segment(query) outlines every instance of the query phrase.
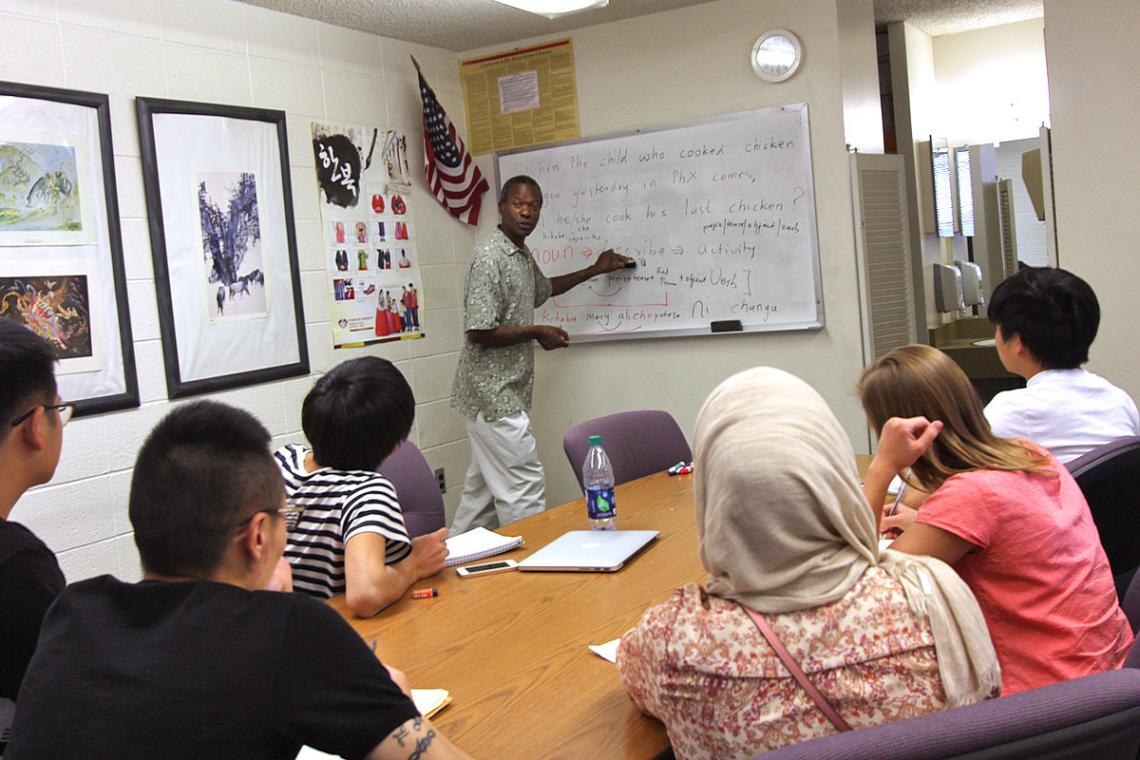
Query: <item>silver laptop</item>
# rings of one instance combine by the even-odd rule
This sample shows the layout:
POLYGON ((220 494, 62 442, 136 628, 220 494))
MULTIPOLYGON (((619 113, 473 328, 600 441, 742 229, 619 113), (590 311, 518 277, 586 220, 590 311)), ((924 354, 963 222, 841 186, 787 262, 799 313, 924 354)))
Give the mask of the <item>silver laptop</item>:
POLYGON ((633 530, 601 531, 596 530, 569 531, 519 563, 519 571, 551 571, 614 572, 619 570, 634 556, 656 539, 659 531, 633 530))

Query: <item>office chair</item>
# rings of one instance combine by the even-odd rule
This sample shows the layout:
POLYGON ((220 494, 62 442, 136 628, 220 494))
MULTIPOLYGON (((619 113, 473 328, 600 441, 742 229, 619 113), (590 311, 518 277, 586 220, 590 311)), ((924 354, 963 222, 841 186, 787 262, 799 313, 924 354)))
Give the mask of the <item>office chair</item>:
POLYGON ((1092 757, 1101 760, 1136 760, 1140 739, 1140 671, 1127 669, 1110 671, 972 705, 873 727, 817 738, 763 755, 763 760, 895 760, 989 759, 1078 760, 1092 757))
POLYGON ((1086 498, 1116 581, 1118 596, 1123 599, 1133 575, 1140 564, 1140 448, 1140 435, 1118 439, 1097 448, 1066 464, 1086 498))
POLYGON ((406 440, 376 469, 392 482, 396 490, 408 535, 412 538, 429 533, 444 527, 446 522, 443 498, 437 481, 428 463, 417 446, 410 441, 406 440))
POLYGON ((580 423, 566 432, 563 442, 565 453, 579 483, 582 488, 582 468, 588 449, 588 436, 597 434, 603 436, 603 446, 613 466, 616 485, 667 469, 681 460, 690 462, 693 454, 679 426, 668 412, 657 410, 639 410, 613 414, 580 423))

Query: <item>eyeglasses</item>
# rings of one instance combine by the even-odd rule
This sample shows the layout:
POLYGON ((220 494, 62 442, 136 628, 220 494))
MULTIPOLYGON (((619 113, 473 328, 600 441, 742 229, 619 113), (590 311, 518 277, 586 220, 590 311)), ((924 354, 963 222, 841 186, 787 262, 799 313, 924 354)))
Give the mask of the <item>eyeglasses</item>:
POLYGON ((257 510, 239 523, 234 527, 241 528, 247 524, 258 514, 264 513, 267 514, 279 514, 284 516, 288 522, 291 516, 295 521, 305 510, 301 507, 282 507, 280 508, 272 508, 257 510))
POLYGON ((17 417, 10 423, 11 427, 16 427, 30 417, 37 409, 42 408, 46 410, 58 410, 59 418, 61 426, 66 425, 73 415, 75 410, 75 403, 63 403, 46 405, 38 405, 17 417))

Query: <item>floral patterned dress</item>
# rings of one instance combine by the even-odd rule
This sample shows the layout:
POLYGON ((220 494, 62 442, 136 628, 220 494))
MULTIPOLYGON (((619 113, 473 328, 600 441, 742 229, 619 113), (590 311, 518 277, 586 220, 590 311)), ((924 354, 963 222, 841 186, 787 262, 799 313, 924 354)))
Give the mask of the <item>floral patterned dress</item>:
MULTIPOLYGON (((742 608, 734 602, 713 596, 695 583, 676 590, 671 599, 648 610, 638 625, 622 637, 617 660, 620 675, 637 707, 664 722, 678 760, 747 758, 793 743, 836 732, 802 687, 794 680, 742 608)), ((774 631, 814 684, 853 729, 935 712, 946 707, 929 622, 910 611, 902 587, 880 568, 869 568, 842 599, 810 610, 766 615, 774 631)))

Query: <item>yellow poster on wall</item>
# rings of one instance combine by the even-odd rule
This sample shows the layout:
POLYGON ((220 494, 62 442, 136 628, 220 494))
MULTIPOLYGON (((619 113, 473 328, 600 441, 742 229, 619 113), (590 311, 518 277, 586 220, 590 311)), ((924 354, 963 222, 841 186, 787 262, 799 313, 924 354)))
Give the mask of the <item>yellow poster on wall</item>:
POLYGON ((483 154, 549 142, 580 137, 574 58, 571 39, 565 39, 522 49, 465 60, 459 63, 465 102, 468 147, 473 154, 483 154))

